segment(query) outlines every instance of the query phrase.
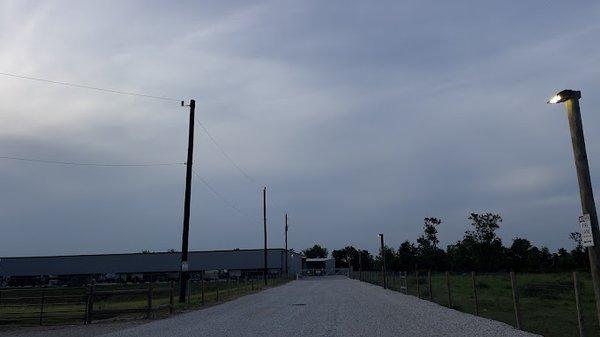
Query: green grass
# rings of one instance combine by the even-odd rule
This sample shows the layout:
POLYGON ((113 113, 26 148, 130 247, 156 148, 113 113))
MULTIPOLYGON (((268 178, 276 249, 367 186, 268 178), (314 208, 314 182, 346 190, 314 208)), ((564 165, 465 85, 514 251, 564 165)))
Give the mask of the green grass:
MULTIPOLYGON (((83 324, 86 310, 87 289, 82 287, 73 288, 41 288, 19 289, 1 289, 0 294, 0 325, 40 325, 40 313, 43 325, 72 324, 83 324), (44 303, 42 312, 42 290, 44 294, 44 303)), ((179 286, 175 284, 173 293, 174 311, 190 310, 230 300, 247 294, 265 289, 264 282, 258 281, 249 282, 203 282, 191 282, 189 303, 178 303, 179 286), (204 288, 204 300, 202 300, 202 288, 204 288)), ((122 319, 145 318, 148 301, 147 292, 136 293, 97 295, 94 301, 94 320, 103 319, 122 319), (120 313, 116 311, 135 310, 140 312, 120 313)), ((152 308, 163 306, 163 310, 156 310, 152 312, 152 317, 164 317, 169 314, 170 294, 170 284, 153 284, 152 301, 152 308)), ((99 285, 95 286, 96 291, 130 290, 147 290, 146 285, 142 284, 130 284, 126 285, 99 285)), ((268 287, 277 286, 286 282, 286 279, 270 279, 268 287)))
MULTIPOLYGON (((579 336, 572 275, 571 273, 524 273, 516 275, 520 299, 520 307, 523 329, 535 333, 550 337, 557 336, 579 336)), ((479 307, 480 316, 504 322, 511 325, 516 325, 509 273, 479 275, 476 276, 479 307)), ((469 274, 451 274, 449 279, 453 308, 468 313, 475 314, 475 302, 470 272, 469 274)), ((600 336, 600 330, 596 315, 596 310, 590 273, 579 273, 581 284, 581 294, 584 328, 586 336, 600 336)), ((444 306, 449 306, 447 287, 444 273, 433 273, 432 278, 432 289, 433 301, 444 306)), ((420 276, 420 296, 424 299, 429 299, 427 274, 423 272, 420 276)), ((408 274, 408 293, 417 297, 417 286, 415 274, 408 274)), ((388 287, 393 290, 400 291, 401 279, 395 274, 388 276, 388 287)), ((363 272, 363 280, 376 284, 381 284, 381 276, 374 273, 363 272)), ((353 277, 358 278, 358 273, 354 273, 353 277)))

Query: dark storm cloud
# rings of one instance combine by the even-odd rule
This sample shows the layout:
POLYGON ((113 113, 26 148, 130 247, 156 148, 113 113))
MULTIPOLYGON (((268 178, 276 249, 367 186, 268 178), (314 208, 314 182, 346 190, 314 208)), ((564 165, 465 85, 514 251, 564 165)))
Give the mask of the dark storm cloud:
MULTIPOLYGON (((470 211, 498 211, 505 217, 501 237, 525 236, 552 249, 566 244, 580 211, 566 119, 561 107, 543 104, 554 90, 570 87, 583 90, 582 107, 593 179, 600 172, 595 127, 600 121, 596 114, 600 50, 595 40, 600 29, 596 21, 600 6, 589 0, 564 13, 564 4, 537 1, 488 3, 423 1, 366 3, 330 2, 241 2, 166 3, 120 2, 96 4, 64 2, 3 2, 0 6, 0 72, 10 72, 185 99, 197 98, 198 116, 226 150, 256 182, 243 177, 198 128, 195 168, 222 196, 217 198, 195 177, 190 247, 194 249, 253 247, 261 245, 260 185, 269 184, 271 243, 281 246, 283 209, 290 211, 292 248, 301 249, 317 241, 333 249, 348 244, 374 249, 377 243, 376 233, 385 232, 391 246, 418 236, 424 216, 438 216, 444 220, 440 234, 444 244, 459 239, 467 228, 466 217, 470 211)), ((184 173, 183 167, 120 169, 68 167, 1 161, 0 166, 0 255, 161 250, 179 247, 184 173)), ((1 78, 0 153, 46 159, 103 162, 185 162, 187 112, 174 104, 1 78)))

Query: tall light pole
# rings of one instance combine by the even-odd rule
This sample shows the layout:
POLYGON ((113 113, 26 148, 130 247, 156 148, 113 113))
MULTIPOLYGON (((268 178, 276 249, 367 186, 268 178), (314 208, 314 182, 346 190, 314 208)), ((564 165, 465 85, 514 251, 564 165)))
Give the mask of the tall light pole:
MULTIPOLYGON (((194 134, 195 108, 195 100, 191 100, 189 106, 190 110, 189 121, 188 148, 186 166, 186 180, 184 202, 184 215, 183 222, 182 245, 181 257, 180 276, 180 287, 179 302, 184 303, 186 299, 187 287, 187 282, 189 278, 188 269, 188 245, 189 229, 190 209, 192 174, 193 156, 194 134)), ((185 107, 185 103, 182 100, 181 105, 185 107)))
POLYGON ((359 280, 363 281, 362 280, 362 270, 363 272, 362 263, 362 250, 359 249, 358 251, 359 253, 359 280))
POLYGON ((591 229, 591 242, 587 242, 588 252, 595 296, 598 319, 600 320, 600 241, 600 234, 589 169, 579 104, 579 100, 581 97, 581 92, 572 90, 563 90, 551 98, 548 103, 555 104, 564 102, 566 107, 570 130, 574 156, 579 186, 581 203, 582 210, 584 217, 589 216, 589 222, 591 229))
POLYGON ((268 271, 267 258, 267 224, 266 203, 266 187, 264 187, 263 190, 263 214, 264 236, 264 265, 263 276, 265 287, 267 284, 267 275, 268 271))
POLYGON ((386 289, 387 289, 387 283, 386 268, 386 264, 384 246, 384 236, 381 232, 379 235, 380 239, 380 247, 381 245, 380 252, 382 260, 382 264, 383 282, 383 288, 386 289))
POLYGON ((288 276, 288 227, 289 229, 288 222, 288 215, 286 212, 285 217, 285 275, 288 276))

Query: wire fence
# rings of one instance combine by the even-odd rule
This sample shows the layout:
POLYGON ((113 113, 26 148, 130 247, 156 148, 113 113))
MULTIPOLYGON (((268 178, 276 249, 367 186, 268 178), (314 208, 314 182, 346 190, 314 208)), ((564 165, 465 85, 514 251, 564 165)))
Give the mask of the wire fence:
POLYGON ((133 284, 92 284, 80 287, 22 287, 0 288, 0 325, 17 325, 24 326, 39 325, 90 324, 96 321, 114 319, 131 319, 144 318, 148 319, 166 317, 179 310, 186 310, 215 304, 288 282, 292 278, 277 274, 269 276, 266 286, 262 278, 231 277, 219 279, 209 279, 189 280, 185 303, 178 302, 179 282, 152 282, 133 284))
POLYGON ((547 336, 600 336, 600 328, 597 318, 592 281, 590 273, 496 273, 490 274, 435 272, 424 270, 413 272, 387 272, 385 279, 380 271, 354 271, 350 274, 352 278, 431 301, 450 308, 475 315, 504 322, 523 330, 547 336))

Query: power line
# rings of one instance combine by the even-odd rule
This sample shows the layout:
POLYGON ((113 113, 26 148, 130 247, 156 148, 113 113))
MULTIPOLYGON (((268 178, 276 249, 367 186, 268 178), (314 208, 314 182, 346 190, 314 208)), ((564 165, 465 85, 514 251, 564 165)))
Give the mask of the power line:
POLYGON ((42 82, 55 84, 73 87, 79 88, 99 91, 117 94, 133 96, 149 98, 162 100, 179 102, 181 100, 168 97, 151 95, 139 93, 123 91, 92 86, 61 81, 52 80, 41 78, 21 75, 10 73, 0 72, 0 75, 16 78, 42 82))
MULTIPOLYGON (((181 101, 174 98, 137 93, 99 87, 68 82, 52 80, 43 78, 21 75, 12 73, 0 72, 0 75, 21 79, 61 85, 116 94, 149 98, 176 102, 181 101)), ((185 165, 185 163, 170 163, 116 164, 77 162, 58 161, 50 160, 44 160, 32 158, 13 157, 7 156, 0 156, 0 159, 41 163, 62 165, 81 166, 114 167, 137 167, 160 166, 185 165)), ((215 139, 207 128, 196 118, 197 122, 212 142, 226 159, 237 170, 249 181, 258 185, 258 181, 249 174, 231 157, 220 143, 215 139)), ((219 195, 217 191, 212 188, 205 180, 196 174, 201 181, 216 195, 225 200, 225 198, 219 195)), ((229 205, 238 211, 241 211, 234 205, 229 205)), ((277 208, 282 208, 273 202, 277 208)))
POLYGON ((141 167, 164 166, 185 165, 185 163, 178 162, 168 163, 105 163, 83 162, 64 161, 48 160, 33 158, 18 157, 8 156, 0 156, 0 159, 18 161, 39 163, 48 164, 62 165, 77 166, 84 166, 107 167, 141 167))
POLYGON ((193 171, 194 175, 208 188, 211 193, 220 199, 228 206, 240 214, 250 219, 251 217, 246 213, 236 206, 235 204, 225 197, 215 189, 212 185, 208 183, 208 181, 201 176, 195 171, 193 171))
MULTIPOLYGON (((197 124, 203 129, 205 133, 211 141, 215 146, 221 153, 232 165, 234 167, 248 180, 253 183, 259 185, 259 183, 243 169, 231 158, 225 150, 223 146, 215 139, 207 128, 203 124, 203 123, 196 118, 197 124)), ((269 201, 275 208, 279 208, 281 211, 285 212, 285 208, 280 206, 278 203, 273 200, 269 201)))
MULTIPOLYGON (((233 160, 228 154, 225 150, 223 146, 215 139, 207 128, 196 118, 196 121, 204 131, 216 148, 220 150, 221 154, 248 180, 253 183, 261 187, 257 180, 252 177, 233 160)), ((278 208, 280 211, 285 212, 285 208, 280 206, 278 203, 271 199, 270 202, 274 208, 278 208)))
POLYGON ((243 175, 250 181, 254 183, 258 182, 252 177, 244 170, 231 158, 220 144, 216 140, 204 125, 197 118, 196 121, 204 131, 211 141, 220 151, 225 158, 243 175))

